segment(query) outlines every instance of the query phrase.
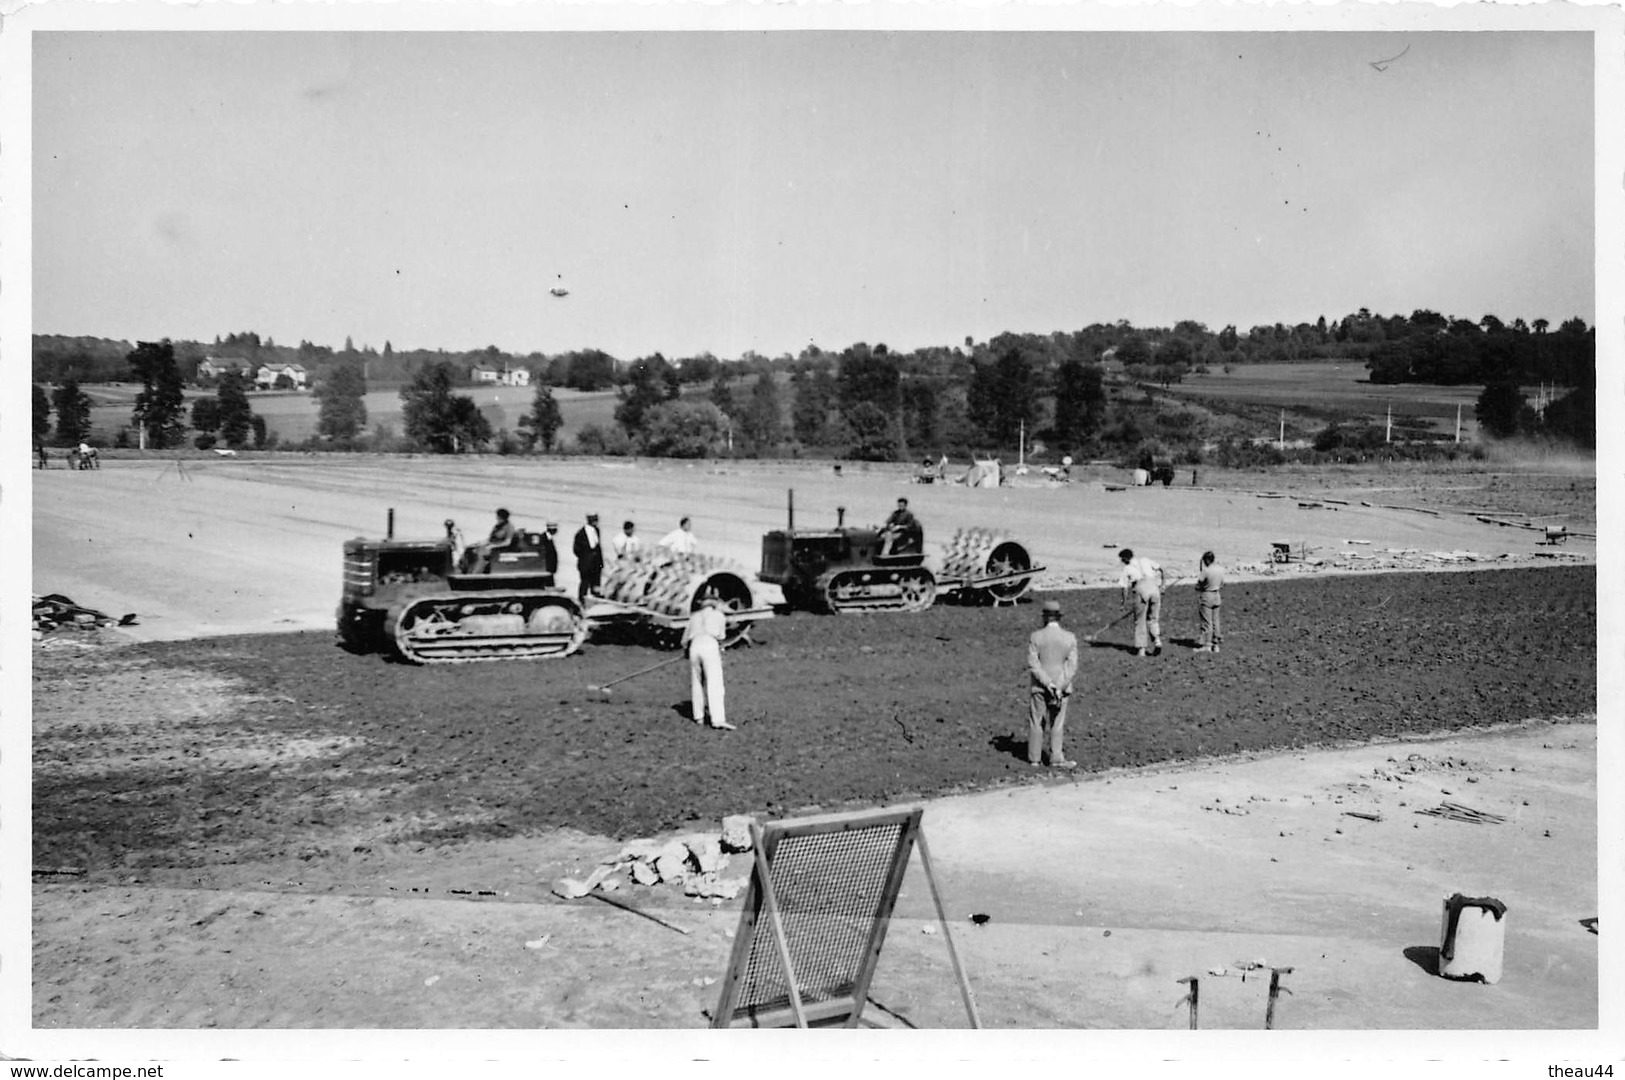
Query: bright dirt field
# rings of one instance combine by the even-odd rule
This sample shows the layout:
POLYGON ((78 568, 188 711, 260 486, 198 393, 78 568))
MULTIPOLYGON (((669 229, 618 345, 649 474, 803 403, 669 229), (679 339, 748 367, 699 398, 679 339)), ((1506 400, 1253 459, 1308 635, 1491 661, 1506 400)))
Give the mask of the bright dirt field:
MULTIPOLYGON (((1598 914, 1595 694, 1582 665, 1564 697, 1531 696, 1527 716, 1498 697, 1482 730, 1465 713, 1438 736, 1407 724, 1401 740, 1310 751, 1251 750, 1233 759, 987 781, 926 800, 925 830, 985 1025, 995 1028, 1166 1030, 1186 1026, 1178 977, 1259 957, 1296 966, 1278 1015, 1279 1038, 1313 1053, 1338 1029, 1441 1031, 1430 1051, 1480 1053, 1509 1029, 1597 1030, 1600 939, 1580 923, 1598 914), (1450 982, 1433 975, 1440 899, 1456 890, 1508 902, 1507 975, 1495 987, 1450 982), (1415 815, 1414 808, 1450 798, 1503 809, 1507 823, 1486 828, 1415 815)), ((1538 532, 1482 523, 1466 510, 1595 532, 1595 481, 1589 474, 1435 473, 1409 468, 1230 474, 1202 469, 1200 486, 1113 491, 1117 473, 988 490, 906 484, 907 469, 784 465, 288 458, 284 460, 106 461, 99 473, 34 472, 34 588, 141 622, 102 641, 181 641, 201 636, 331 628, 344 538, 379 534, 393 506, 398 537, 432 537, 448 515, 476 534, 502 504, 527 528, 557 517, 568 536, 591 509, 610 527, 631 516, 652 541, 690 513, 705 550, 756 568, 761 532, 784 526, 786 490, 794 487, 797 525, 876 522, 905 494, 927 528, 928 553, 961 525, 1008 528, 1045 567, 1048 590, 1114 581, 1118 546, 1131 545, 1183 575, 1204 548, 1300 591, 1371 552, 1440 553, 1428 568, 1532 567, 1595 561, 1588 536, 1549 549, 1538 532), (1263 564, 1273 539, 1308 545, 1324 569, 1263 564)), ((607 833, 545 828, 518 836, 268 851, 259 859, 123 858, 34 877, 32 1041, 54 1039, 54 1029, 483 1028, 699 1028, 706 1023, 739 905, 696 903, 667 886, 628 897, 691 931, 686 936, 606 905, 557 901, 546 888, 560 873, 584 873, 620 845, 607 833)), ((36 645, 36 739, 68 715, 138 713, 124 724, 184 726, 229 715, 230 681, 200 677, 162 697, 108 644, 93 646, 95 679, 66 659, 85 647, 66 640, 36 645)), ((908 878, 872 994, 889 1026, 960 1028, 965 1019, 917 867, 908 878)), ((648 659, 646 650, 588 644, 586 666, 525 665, 561 701, 648 659)), ((265 768, 315 766, 347 744, 244 737, 226 747, 196 746, 204 760, 225 751, 265 768)), ((1223 980, 1204 1001, 1204 1028, 1259 1028, 1258 981, 1223 980)), ((1270 642, 1236 610, 1231 628, 1248 692, 1267 700, 1276 681, 1258 655, 1270 642)), ((1014 652, 1035 614, 1029 604, 1010 612, 967 612, 960 626, 987 626, 988 648, 1014 652)), ((1130 684, 1136 664, 1192 664, 1185 649, 1142 662, 1112 648, 1083 658, 1130 684)), ((869 665, 889 616, 876 616, 827 665, 869 665)), ((682 678, 665 675, 665 688, 628 683, 627 707, 658 711, 683 696, 682 678)), ((1116 612, 1103 594, 1073 594, 1071 628, 1082 635, 1116 612)), ((1019 724, 1019 655, 985 705, 1019 724)), ((1432 613, 1450 665, 1477 663, 1443 609, 1432 613)), ((689 729, 641 741, 638 754, 686 756, 689 729)), ((373 661, 355 666, 355 696, 371 681, 424 675, 373 661)), ((272 1044, 222 1032, 185 1044, 208 1053, 272 1044)), ((761 627, 764 640, 827 627, 798 616, 761 627)), ((90 738, 69 770, 110 767, 106 746, 90 738)), ((1357 633, 1322 660, 1332 681, 1360 645, 1357 633)), ((914 621, 951 638, 958 612, 942 609, 914 621)), ((346 653, 316 649, 299 664, 355 664, 346 653)), ((1189 617, 1170 600, 1169 639, 1187 637, 1189 617)), ((389 1056, 401 1042, 360 1036, 361 1051, 389 1056)), ((173 1046, 126 1030, 110 1046, 173 1046)), ((1558 572, 1566 595, 1585 597, 1575 569, 1558 572)), ((1369 589, 1376 636, 1388 589, 1369 589)), ((1595 651, 1595 607, 1575 645, 1595 651)), ((1345 1041, 1351 1055, 1372 1053, 1367 1039, 1345 1041)), ((1312 665, 1291 678, 1314 684, 1312 665)))

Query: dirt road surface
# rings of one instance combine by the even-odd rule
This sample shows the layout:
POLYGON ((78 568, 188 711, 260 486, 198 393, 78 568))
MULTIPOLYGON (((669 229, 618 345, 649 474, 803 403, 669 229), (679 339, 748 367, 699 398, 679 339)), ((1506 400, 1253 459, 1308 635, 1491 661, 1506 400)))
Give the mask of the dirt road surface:
MULTIPOLYGON (((627 837, 686 835, 745 803, 765 814, 919 801, 954 934, 987 1027, 1060 1030, 1040 1053, 1090 1054, 1089 1029, 1184 1030, 1181 976, 1203 976, 1203 1028, 1259 1029, 1262 981, 1238 977, 1242 961, 1291 966, 1272 1044, 1247 1051, 1564 1059, 1594 1048, 1618 1050, 1598 979, 1611 959, 1586 921, 1598 916, 1595 585, 1588 569, 1427 576, 1428 590, 1365 574, 1341 590, 1311 570, 1234 585, 1227 653, 1138 659, 1110 645, 1086 653, 1101 707, 1072 727, 1086 776, 1031 770, 1017 758, 1020 663, 991 660, 1036 621, 1031 608, 764 623, 759 647, 729 656, 730 693, 746 722, 727 745, 681 721, 682 680, 631 684, 607 706, 583 691, 657 653, 591 645, 547 695, 543 727, 443 705, 476 691, 523 701, 546 664, 407 669, 330 647, 342 539, 381 533, 386 509, 396 507, 398 536, 433 536, 447 515, 476 532, 499 504, 529 527, 556 516, 569 532, 589 508, 658 536, 688 512, 708 550, 755 568, 761 531, 784 525, 784 489, 795 488, 797 524, 877 520, 905 493, 927 525, 929 550, 962 524, 1008 527, 1049 569, 1052 588, 1114 579, 1115 548, 1129 544, 1177 569, 1211 546, 1232 564, 1265 557, 1273 538, 1344 553, 1374 548, 1482 556, 1440 566, 1550 564, 1538 533, 1482 523, 1467 513, 1358 505, 1415 503, 1425 484, 1387 499, 1324 484, 1277 499, 1227 487, 1112 491, 1097 482, 984 490, 902 484, 900 473, 759 466, 415 462, 167 464, 112 461, 98 474, 38 474, 34 491, 34 587, 142 622, 92 644, 62 636, 36 645, 32 975, 5 1015, 8 1044, 46 1059, 86 1042, 134 1053, 277 1055, 274 1028, 343 1028, 348 1052, 382 1057, 483 1044, 409 1028, 687 1029, 708 1023, 739 907, 692 899, 670 884, 623 893, 688 935, 595 901, 560 901, 547 886, 613 856, 627 837), (1440 903, 1457 890, 1507 903, 1506 975, 1492 987, 1437 977, 1440 903), (1477 826, 1420 813, 1448 799, 1496 811, 1504 822, 1477 826), (794 704, 801 728, 770 729, 775 708, 742 704, 771 692, 794 704), (791 772, 834 801, 806 806, 773 773, 791 772), (412 709, 434 718, 434 738, 412 755, 412 709), (773 673, 775 650, 794 661, 798 685, 787 692, 773 673), (638 771, 698 780, 639 792, 638 771), (574 820, 537 790, 563 780, 574 820), (909 756, 934 763, 929 776, 902 776, 909 756), (1485 601, 1461 624, 1470 581, 1485 601), (1348 1039, 1343 1031, 1426 1033, 1348 1039), (1280 731, 1308 722, 1300 746, 1280 731)), ((873 1021, 946 1033, 966 1021, 918 867, 910 870, 873 989, 873 1021)), ((1080 635, 1116 610, 1101 592, 1063 595, 1080 635)), ((1111 1048, 1167 1057, 1161 1036, 1111 1048)), ((1218 1035, 1185 1032, 1193 1054, 1213 1051, 1218 1035)), ((945 1041, 973 1057, 1010 1043, 945 1041)), ((1584 539, 1564 545, 1570 562, 1595 559, 1584 539)), ((503 1047, 546 1048, 547 1034, 503 1047)))
MULTIPOLYGON (((608 530, 631 518, 652 543, 690 514, 703 551, 758 569, 763 532, 786 525, 788 493, 794 490, 798 526, 832 527, 842 505, 849 524, 877 524, 904 495, 925 526, 927 555, 936 557, 958 527, 996 527, 1012 533, 1051 572, 1043 585, 1114 583, 1121 568, 1115 553, 1126 545, 1167 565, 1172 577, 1191 572, 1206 548, 1231 567, 1268 558, 1274 540, 1305 546, 1327 560, 1346 552, 1354 562, 1381 552, 1464 553, 1523 564, 1595 559, 1595 540, 1575 538, 1560 547, 1545 547, 1543 533, 1482 523, 1469 513, 1387 508, 1417 503, 1409 470, 1395 470, 1392 488, 1347 490, 1318 476, 1316 497, 1182 485, 1112 491, 1101 479, 990 489, 910 484, 905 467, 800 467, 790 464, 494 458, 475 461, 333 457, 170 463, 111 459, 97 472, 44 471, 34 474, 34 589, 40 593, 61 593, 103 611, 141 615, 137 638, 152 640, 218 633, 330 628, 338 599, 342 540, 357 536, 382 537, 390 508, 395 508, 397 537, 434 539, 449 516, 474 540, 489 530, 497 506, 510 508, 518 525, 534 530, 557 518, 565 544, 588 512, 598 512, 608 530)), ((1594 480, 1576 480, 1575 504, 1594 501, 1594 480)), ((566 553, 559 580, 572 590, 578 578, 566 553)), ((1479 478, 1489 506, 1500 505, 1487 478, 1479 478)), ((1260 490, 1273 481, 1257 473, 1260 490)))

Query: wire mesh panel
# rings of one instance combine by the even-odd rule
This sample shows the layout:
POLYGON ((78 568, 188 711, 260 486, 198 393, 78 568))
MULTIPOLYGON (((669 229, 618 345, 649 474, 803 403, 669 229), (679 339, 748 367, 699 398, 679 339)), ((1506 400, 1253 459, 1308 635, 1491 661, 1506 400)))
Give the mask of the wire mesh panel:
MULTIPOLYGON (((851 1020, 860 1012, 923 813, 917 809, 826 816, 771 823, 761 830, 761 848, 802 1007, 815 1019, 851 1020)), ((788 1023, 794 1015, 790 983, 767 911, 768 906, 758 864, 745 905, 715 1023, 722 1027, 739 1023, 788 1023)))

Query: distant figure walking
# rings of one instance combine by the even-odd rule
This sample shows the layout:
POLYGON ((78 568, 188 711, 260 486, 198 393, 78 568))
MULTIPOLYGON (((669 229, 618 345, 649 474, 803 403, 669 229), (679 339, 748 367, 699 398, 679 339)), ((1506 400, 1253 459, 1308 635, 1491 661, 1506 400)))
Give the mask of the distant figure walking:
POLYGON ((1195 585, 1196 594, 1198 598, 1199 634, 1198 643, 1192 651, 1220 652, 1221 639, 1221 591, 1225 575, 1225 569, 1217 563, 1214 551, 1207 551, 1201 556, 1200 568, 1195 585))
POLYGON ((1136 614, 1135 635, 1136 656, 1146 656, 1148 647, 1151 655, 1159 655, 1162 643, 1160 629, 1160 597, 1166 581, 1162 567, 1151 559, 1144 557, 1136 557, 1132 549, 1125 548, 1118 553, 1125 570, 1120 579, 1124 605, 1133 603, 1136 614))
POLYGON ((1076 767, 1076 762, 1065 758, 1063 747, 1066 713, 1078 664, 1077 638, 1060 625, 1062 614, 1059 603, 1047 600, 1042 607, 1043 627, 1029 635, 1028 666, 1031 678, 1027 759, 1030 765, 1042 766, 1046 741, 1049 767, 1068 769, 1076 767))
POLYGON ((703 722, 709 713, 709 727, 722 730, 735 730, 735 726, 727 722, 720 642, 726 634, 726 621, 721 609, 721 598, 712 595, 691 615, 681 641, 687 648, 690 661, 691 683, 691 718, 697 723, 703 722))

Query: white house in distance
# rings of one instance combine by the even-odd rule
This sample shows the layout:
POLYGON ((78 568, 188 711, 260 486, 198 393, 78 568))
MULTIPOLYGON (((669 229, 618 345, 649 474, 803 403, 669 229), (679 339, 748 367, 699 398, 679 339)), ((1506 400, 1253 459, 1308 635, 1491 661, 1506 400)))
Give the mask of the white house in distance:
POLYGON ((199 363, 197 369, 197 379, 201 381, 217 379, 229 371, 233 371, 246 378, 252 373, 252 365, 248 361, 237 358, 211 356, 199 363))
POLYGON ((471 371, 472 382, 523 387, 528 386, 530 378, 529 369, 520 368, 500 371, 487 366, 475 366, 471 371))
POLYGON ((305 389, 307 382, 307 370, 300 364, 267 364, 260 366, 255 375, 255 386, 260 389, 273 389, 280 376, 286 375, 290 378, 296 389, 305 389))

